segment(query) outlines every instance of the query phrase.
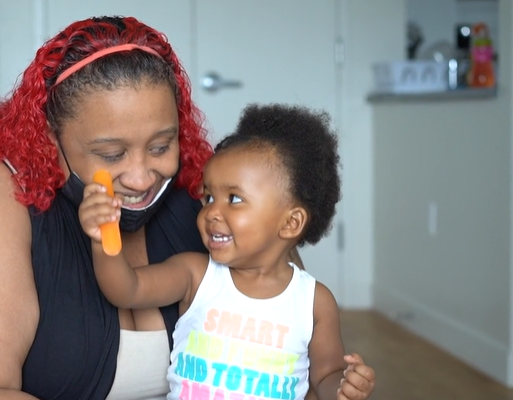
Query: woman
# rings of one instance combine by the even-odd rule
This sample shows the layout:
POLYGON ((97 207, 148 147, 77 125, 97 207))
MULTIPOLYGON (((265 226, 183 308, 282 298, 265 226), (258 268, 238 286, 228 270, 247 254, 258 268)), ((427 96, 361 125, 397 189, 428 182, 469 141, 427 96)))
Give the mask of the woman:
MULTIPOLYGON (((0 399, 163 399, 167 390, 165 377, 177 314, 176 304, 159 309, 137 310, 116 309, 99 292, 92 269, 90 242, 81 229, 77 212, 85 184, 90 183, 95 170, 103 168, 112 172, 115 191, 124 198, 120 223, 125 253, 132 266, 158 262, 174 254, 186 251, 205 251, 196 228, 196 217, 201 205, 197 191, 203 166, 212 153, 203 131, 201 114, 191 100, 189 79, 164 36, 133 18, 103 17, 73 23, 41 47, 11 97, 0 106, 0 212, 0 313, 2 320, 0 327, 0 399)), ((373 371, 358 360, 358 367, 368 379, 352 370, 347 379, 355 382, 353 399, 367 399, 374 385, 373 371)))

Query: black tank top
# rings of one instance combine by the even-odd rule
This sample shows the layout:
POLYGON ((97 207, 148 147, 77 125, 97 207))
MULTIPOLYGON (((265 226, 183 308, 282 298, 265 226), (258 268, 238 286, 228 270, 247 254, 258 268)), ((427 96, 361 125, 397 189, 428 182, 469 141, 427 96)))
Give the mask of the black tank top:
MULTIPOLYGON (((99 289, 93 272, 90 241, 81 228, 76 207, 58 191, 50 209, 42 213, 30 209, 32 228, 32 261, 40 311, 40 318, 34 342, 23 367, 23 379, 22 390, 42 400, 104 400, 110 391, 115 375, 120 329, 117 309, 108 302, 99 289)), ((186 251, 206 252, 196 226, 196 218, 202 203, 190 198, 186 191, 173 189, 167 196, 165 201, 151 220, 146 224, 146 240, 149 263, 160 262, 174 254, 186 251)), ((178 317, 178 308, 175 304, 161 309, 168 334, 170 348, 172 348, 172 333, 178 317)))

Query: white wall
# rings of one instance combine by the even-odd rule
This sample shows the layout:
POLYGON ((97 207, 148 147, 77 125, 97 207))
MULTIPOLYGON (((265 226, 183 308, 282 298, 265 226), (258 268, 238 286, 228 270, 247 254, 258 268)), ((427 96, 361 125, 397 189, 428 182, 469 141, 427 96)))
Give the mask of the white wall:
POLYGON ((11 89, 18 76, 33 58, 35 52, 34 43, 34 39, 37 27, 34 23, 35 18, 34 13, 33 0, 18 0, 14 2, 7 0, 0 0, 0 98, 4 97, 11 89))
POLYGON ((376 307, 387 315, 477 367, 504 381, 509 342, 509 215, 510 145, 509 100, 500 95, 496 100, 419 102, 375 105, 375 175, 376 179, 375 272, 376 307), (429 233, 429 204, 437 205, 437 226, 435 236, 429 233))
POLYGON ((512 107, 511 71, 513 16, 510 0, 500 0, 500 69, 507 72, 499 82, 498 98, 492 99, 468 100, 416 101, 376 104, 374 117, 375 135, 375 304, 380 311, 494 378, 513 387, 511 364, 512 333, 511 304, 511 241, 512 107), (436 229, 429 229, 429 205, 437 206, 436 229))
POLYGON ((382 61, 400 59, 404 57, 405 35, 404 25, 405 15, 404 0, 365 0, 344 0, 341 7, 342 37, 345 44, 345 58, 343 68, 343 93, 341 101, 342 112, 343 186, 342 212, 345 228, 344 240, 345 244, 344 271, 339 287, 343 287, 342 303, 345 308, 367 308, 373 305, 372 292, 374 262, 373 225, 373 140, 372 107, 366 100, 367 95, 373 89, 371 63, 382 61))
POLYGON ((500 0, 499 5, 500 18, 499 23, 500 31, 499 35, 500 47, 500 67, 503 72, 500 76, 503 93, 507 106, 506 114, 509 119, 509 125, 511 133, 509 146, 510 158, 509 189, 509 200, 510 204, 509 215, 509 269, 507 277, 508 281, 508 312, 507 316, 509 336, 507 341, 508 347, 508 358, 506 372, 507 376, 505 382, 509 387, 513 387, 513 255, 512 251, 513 247, 513 187, 512 183, 513 171, 513 75, 513 4, 508 0, 500 0))

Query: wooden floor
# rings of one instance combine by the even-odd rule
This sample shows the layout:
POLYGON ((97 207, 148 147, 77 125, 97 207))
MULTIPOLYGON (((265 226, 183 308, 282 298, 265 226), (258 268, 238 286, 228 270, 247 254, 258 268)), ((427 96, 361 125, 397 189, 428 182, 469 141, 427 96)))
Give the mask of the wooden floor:
POLYGON ((376 387, 370 400, 513 400, 513 390, 509 390, 436 347, 406 330, 377 313, 372 311, 353 311, 341 310, 342 334, 347 352, 356 352, 361 354, 367 364, 373 367, 376 373, 376 387))

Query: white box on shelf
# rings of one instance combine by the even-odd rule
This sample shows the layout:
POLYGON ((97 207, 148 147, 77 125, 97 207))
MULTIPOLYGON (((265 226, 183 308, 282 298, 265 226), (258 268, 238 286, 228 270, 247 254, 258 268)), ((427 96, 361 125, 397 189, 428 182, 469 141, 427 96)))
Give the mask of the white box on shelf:
POLYGON ((372 65, 374 75, 375 91, 381 93, 415 93, 440 92, 448 90, 448 66, 447 62, 441 62, 425 60, 413 60, 409 61, 398 61, 377 63, 372 65))

